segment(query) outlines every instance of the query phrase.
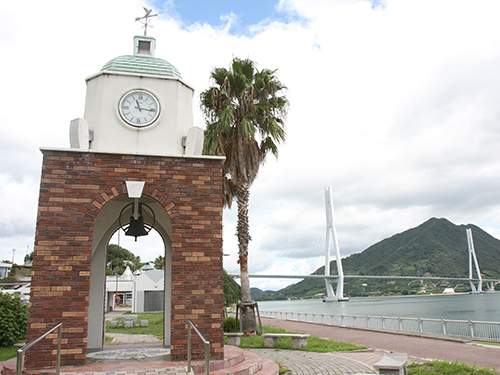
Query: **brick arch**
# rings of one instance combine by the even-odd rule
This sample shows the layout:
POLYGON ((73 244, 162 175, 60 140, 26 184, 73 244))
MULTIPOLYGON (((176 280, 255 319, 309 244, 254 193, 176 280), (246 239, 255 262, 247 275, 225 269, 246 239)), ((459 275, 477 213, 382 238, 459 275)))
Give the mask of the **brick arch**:
MULTIPOLYGON (((95 220, 98 214, 105 205, 116 198, 127 195, 126 185, 124 181, 120 186, 114 186, 107 192, 100 192, 100 199, 95 199, 91 202, 93 207, 87 210, 86 214, 95 220)), ((148 197, 154 200, 162 206, 168 214, 171 219, 174 219, 180 215, 174 203, 170 201, 165 193, 161 193, 157 188, 150 186, 146 183, 144 188, 143 195, 148 197)))
MULTIPOLYGON (((146 181, 144 195, 161 205, 170 217, 172 226, 172 274, 171 303, 175 308, 175 318, 171 320, 171 360, 187 360, 187 318, 204 327, 203 333, 211 343, 210 356, 214 359, 222 359, 224 355, 223 318, 222 313, 223 298, 222 231, 222 159, 205 157, 182 157, 96 153, 78 150, 51 150, 44 150, 35 240, 30 315, 28 320, 27 341, 35 339, 56 323, 64 322, 61 365, 85 365, 88 343, 90 279, 93 256, 93 244, 95 224, 103 208, 116 198, 127 195, 125 181, 146 181)), ((26 369, 32 369, 55 366, 56 357, 50 345, 36 346, 26 354, 26 369)), ((195 342, 193 351, 197 358, 203 356, 203 343, 195 342)))

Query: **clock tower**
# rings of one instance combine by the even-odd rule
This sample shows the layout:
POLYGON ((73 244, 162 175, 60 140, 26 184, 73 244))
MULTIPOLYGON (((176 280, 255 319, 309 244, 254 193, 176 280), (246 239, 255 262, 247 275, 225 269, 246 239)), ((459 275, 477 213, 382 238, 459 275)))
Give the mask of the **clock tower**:
POLYGON ((84 117, 73 120, 70 126, 70 144, 72 148, 104 151, 166 155, 201 155, 203 143, 203 131, 199 128, 193 127, 192 100, 194 89, 183 81, 181 74, 172 64, 155 56, 156 39, 149 36, 135 36, 133 55, 119 56, 106 63, 99 72, 86 79, 87 91, 84 117))
MULTIPOLYGON (((31 341, 42 335, 57 324, 62 323, 62 347, 61 366, 85 365, 87 350, 99 350, 103 347, 106 330, 104 312, 111 306, 105 288, 108 243, 116 230, 135 237, 147 235, 153 227, 163 240, 164 274, 164 291, 131 290, 133 312, 147 311, 148 302, 154 297, 163 308, 163 345, 170 349, 170 360, 187 360, 188 319, 203 329, 203 333, 210 342, 210 359, 224 358, 223 314, 222 217, 223 210, 222 171, 223 157, 202 155, 204 131, 193 125, 192 102, 194 90, 183 79, 179 71, 165 60, 155 57, 156 39, 147 35, 134 37, 133 55, 120 56, 106 63, 98 73, 86 78, 87 89, 84 116, 70 122, 70 148, 41 148, 43 160, 32 271, 30 316, 28 322, 27 341, 31 341), (131 234, 132 223, 141 227, 131 234)), ((26 354, 26 368, 34 370, 54 366, 56 362, 55 349, 50 345, 39 345, 26 354)), ((202 357, 203 342, 193 342, 193 358, 202 357)))

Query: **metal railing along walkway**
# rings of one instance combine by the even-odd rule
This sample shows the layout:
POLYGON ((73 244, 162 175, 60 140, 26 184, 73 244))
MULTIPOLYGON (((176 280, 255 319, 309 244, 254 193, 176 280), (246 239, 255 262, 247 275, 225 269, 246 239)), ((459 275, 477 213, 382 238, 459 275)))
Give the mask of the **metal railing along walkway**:
POLYGON ((261 316, 311 323, 345 327, 376 330, 386 332, 398 332, 462 338, 473 340, 500 341, 500 322, 495 322, 469 321, 438 319, 416 318, 393 317, 358 315, 306 313, 271 311, 262 311, 261 316))

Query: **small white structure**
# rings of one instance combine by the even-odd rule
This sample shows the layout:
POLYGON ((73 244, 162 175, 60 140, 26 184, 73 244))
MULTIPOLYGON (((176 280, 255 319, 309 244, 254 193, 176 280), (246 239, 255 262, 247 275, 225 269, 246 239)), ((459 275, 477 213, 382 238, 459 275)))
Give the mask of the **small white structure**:
POLYGON ((131 271, 128 265, 123 274, 118 276, 106 276, 106 310, 111 311, 119 306, 132 306, 132 292, 134 288, 134 276, 131 271))
POLYGON ((147 263, 143 266, 140 269, 140 273, 142 273, 150 271, 155 269, 149 262, 147 263))
POLYGON ((0 279, 7 277, 12 266, 12 264, 8 263, 0 263, 0 279))
POLYGON ((164 301, 164 270, 159 270, 155 269, 143 273, 135 278, 135 287, 133 295, 133 313, 148 312, 156 312, 163 311, 164 301))
POLYGON ((134 275, 131 271, 128 266, 121 276, 107 276, 106 281, 106 301, 107 311, 110 311, 119 306, 130 306, 132 313, 153 312, 158 312, 163 311, 164 301, 164 270, 150 269, 140 269, 143 271, 138 275, 134 275))
POLYGON ((32 284, 26 284, 14 289, 6 289, 2 291, 2 292, 14 295, 19 295, 21 301, 25 303, 29 303, 30 301, 30 291, 31 293, 30 286, 32 284))

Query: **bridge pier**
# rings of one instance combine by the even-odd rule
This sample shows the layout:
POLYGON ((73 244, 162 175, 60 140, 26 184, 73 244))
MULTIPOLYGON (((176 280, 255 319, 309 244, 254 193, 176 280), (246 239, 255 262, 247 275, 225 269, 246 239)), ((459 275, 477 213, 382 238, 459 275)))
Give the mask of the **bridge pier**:
POLYGON ((500 281, 487 281, 486 284, 486 292, 494 292, 495 290, 495 286, 500 283, 500 281))

